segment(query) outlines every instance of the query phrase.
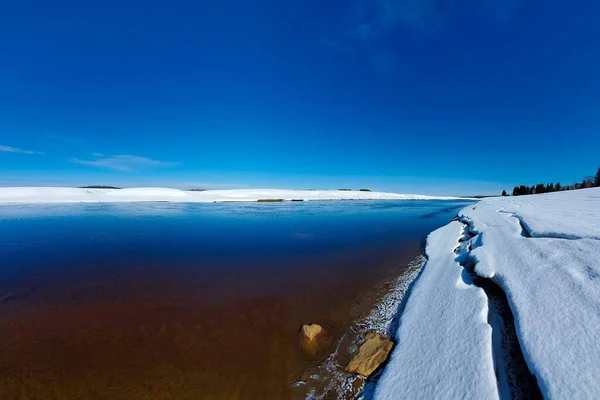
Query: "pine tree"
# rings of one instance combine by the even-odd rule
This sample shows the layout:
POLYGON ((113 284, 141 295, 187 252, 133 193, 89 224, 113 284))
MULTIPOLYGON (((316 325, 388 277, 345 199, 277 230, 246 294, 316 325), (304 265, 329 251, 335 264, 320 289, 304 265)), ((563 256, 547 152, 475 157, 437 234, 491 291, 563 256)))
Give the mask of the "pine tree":
POLYGON ((600 187, 600 168, 599 167, 596 175, 595 178, 595 186, 600 187))
POLYGON ((507 192, 505 191, 507 190, 503 190, 502 192, 502 196, 508 196, 507 192))
POLYGON ((545 185, 540 183, 541 184, 537 184, 535 188, 535 194, 540 194, 545 192, 545 185))

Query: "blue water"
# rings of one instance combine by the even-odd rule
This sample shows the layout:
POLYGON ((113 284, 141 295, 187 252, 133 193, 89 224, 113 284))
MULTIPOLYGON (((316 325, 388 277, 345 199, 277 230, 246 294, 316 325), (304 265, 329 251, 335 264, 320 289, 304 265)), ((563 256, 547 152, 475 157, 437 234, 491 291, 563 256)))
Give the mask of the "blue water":
POLYGON ((31 281, 45 277, 56 280, 57 274, 78 275, 84 280, 87 273, 93 278, 114 272, 115 266, 169 265, 170 272, 196 272, 196 279, 208 273, 248 275, 252 273, 289 274, 293 268, 305 268, 327 261, 327 266, 343 272, 343 261, 350 256, 360 259, 378 259, 399 249, 417 249, 421 240, 432 230, 446 223, 469 202, 463 201, 348 201, 344 202, 319 202, 220 204, 182 204, 158 203, 1 206, 0 211, 0 284, 31 281), (335 265, 338 258, 341 265, 335 265))
POLYGON ((324 202, 189 204, 155 203, 0 206, 0 340, 0 382, 0 398, 70 398, 233 398, 240 392, 251 398, 285 398, 290 385, 306 367, 319 360, 307 360, 297 347, 297 330, 302 323, 320 322, 336 341, 358 313, 373 306, 372 291, 376 286, 401 274, 404 266, 419 253, 423 239, 431 231, 447 223, 468 201, 332 201, 324 202))

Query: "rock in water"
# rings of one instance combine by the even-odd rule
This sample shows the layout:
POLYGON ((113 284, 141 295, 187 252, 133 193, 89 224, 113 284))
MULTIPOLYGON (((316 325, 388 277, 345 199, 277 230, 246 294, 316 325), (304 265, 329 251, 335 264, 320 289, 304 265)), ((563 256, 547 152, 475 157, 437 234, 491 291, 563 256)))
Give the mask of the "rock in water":
POLYGON ((365 341, 359 348, 357 353, 346 367, 347 371, 353 373, 357 373, 363 376, 367 377, 375 371, 387 358, 393 346, 393 343, 379 334, 378 333, 370 332, 365 337, 365 341))
POLYGON ((300 343, 303 350, 310 356, 316 356, 320 350, 324 341, 325 336, 325 332, 321 325, 315 324, 305 325, 307 324, 301 326, 300 333, 300 343))

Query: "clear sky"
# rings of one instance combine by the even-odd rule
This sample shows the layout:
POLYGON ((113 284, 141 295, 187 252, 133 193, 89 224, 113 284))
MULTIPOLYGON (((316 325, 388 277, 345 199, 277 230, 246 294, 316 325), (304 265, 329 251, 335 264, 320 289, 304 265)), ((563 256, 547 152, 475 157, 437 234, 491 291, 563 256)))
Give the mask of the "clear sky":
POLYGON ((118 0, 62 1, 23 0, 3 3, 0 15, 0 185, 64 185, 107 184, 131 186, 329 188, 349 187, 433 194, 483 194, 541 181, 569 183, 595 173, 600 162, 600 2, 596 0, 314 0, 292 1, 259 0, 145 1, 118 0))

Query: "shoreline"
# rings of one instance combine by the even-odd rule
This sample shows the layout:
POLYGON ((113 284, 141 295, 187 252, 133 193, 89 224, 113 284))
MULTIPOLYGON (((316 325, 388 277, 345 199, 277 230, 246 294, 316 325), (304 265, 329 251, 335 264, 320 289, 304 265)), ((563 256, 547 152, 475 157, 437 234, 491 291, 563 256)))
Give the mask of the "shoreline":
POLYGON ((472 198, 448 196, 434 196, 381 192, 338 190, 296 190, 274 189, 243 189, 221 190, 192 191, 164 188, 94 189, 58 187, 0 187, 0 205, 41 204, 103 203, 128 203, 151 202, 190 203, 252 202, 269 203, 286 202, 340 200, 477 200, 472 198))
MULTIPOLYGON (((419 254, 403 266, 402 273, 398 276, 384 279, 374 288, 368 299, 376 298, 366 315, 364 310, 354 310, 357 314, 336 343, 333 351, 318 366, 309 368, 303 375, 308 376, 306 381, 299 379, 291 385, 293 398, 300 398, 323 399, 333 395, 340 399, 370 398, 378 380, 387 363, 387 359, 371 376, 367 377, 345 371, 345 367, 357 350, 365 335, 370 332, 375 332, 396 343, 396 331, 401 312, 413 283, 418 277, 426 261, 425 257, 419 254)), ((360 309, 360 305, 354 307, 360 309)))

